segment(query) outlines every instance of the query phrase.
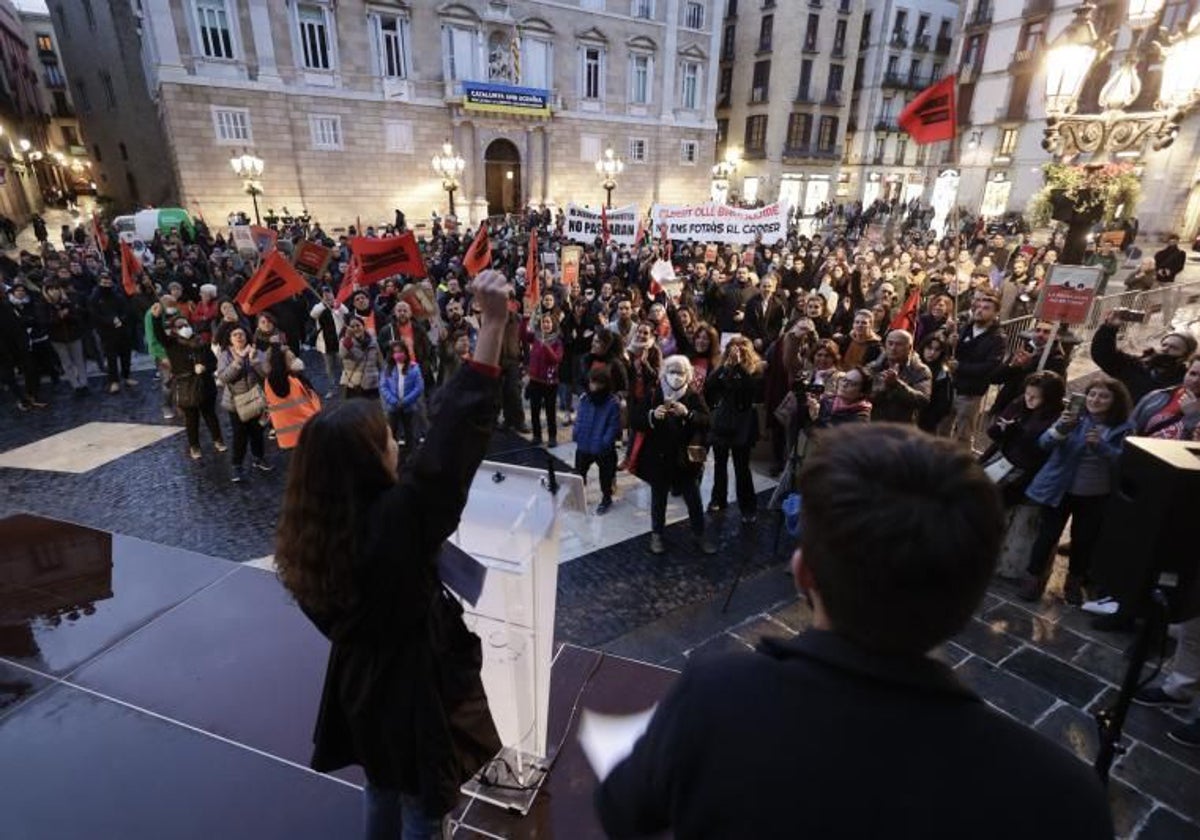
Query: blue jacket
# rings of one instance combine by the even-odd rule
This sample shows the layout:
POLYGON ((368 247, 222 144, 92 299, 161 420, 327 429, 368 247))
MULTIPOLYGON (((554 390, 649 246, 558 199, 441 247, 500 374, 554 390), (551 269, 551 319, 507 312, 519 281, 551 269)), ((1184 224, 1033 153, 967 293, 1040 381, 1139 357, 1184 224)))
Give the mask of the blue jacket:
POLYGON ((424 392, 424 383, 419 364, 409 364, 408 372, 404 374, 404 394, 402 400, 399 393, 398 366, 390 365, 380 377, 380 391, 386 408, 390 411, 398 409, 409 411, 414 409, 418 401, 424 392))
POLYGON ((577 446, 577 450, 586 454, 595 455, 606 452, 614 446, 620 427, 620 413, 619 402, 616 396, 610 394, 607 400, 597 405, 586 393, 580 400, 575 424, 573 428, 573 439, 577 446))
MULTIPOLYGON (((1052 453, 1046 463, 1038 472, 1026 492, 1026 496, 1033 501, 1048 506, 1057 507, 1070 488, 1086 450, 1085 436, 1097 424, 1086 412, 1076 427, 1063 435, 1056 424, 1045 431, 1038 441, 1040 447, 1052 453)), ((1095 450, 1114 467, 1122 451, 1124 438, 1134 429, 1129 421, 1120 425, 1107 428, 1095 450)))

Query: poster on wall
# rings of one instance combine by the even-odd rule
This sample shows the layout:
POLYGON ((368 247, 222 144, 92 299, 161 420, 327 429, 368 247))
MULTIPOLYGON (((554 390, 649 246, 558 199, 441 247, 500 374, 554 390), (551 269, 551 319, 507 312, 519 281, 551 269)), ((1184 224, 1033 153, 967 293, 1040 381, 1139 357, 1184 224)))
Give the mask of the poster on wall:
MULTIPOLYGON (((601 237, 604 219, 599 209, 594 210, 568 202, 565 223, 566 238, 572 241, 592 245, 596 239, 601 237)), ((635 242, 638 224, 638 210, 636 205, 629 205, 624 207, 609 209, 604 213, 607 220, 610 242, 619 245, 633 246, 635 242)))
POLYGON ((1008 202, 1012 187, 1012 183, 1007 180, 998 180, 993 178, 986 183, 980 211, 981 216, 988 218, 1003 216, 1008 208, 1008 202))
POLYGON ((652 220, 656 230, 666 225, 668 239, 715 242, 749 246, 760 240, 770 244, 786 238, 789 207, 781 201, 761 208, 744 210, 739 208, 711 203, 691 206, 673 206, 655 205, 652 209, 652 220))

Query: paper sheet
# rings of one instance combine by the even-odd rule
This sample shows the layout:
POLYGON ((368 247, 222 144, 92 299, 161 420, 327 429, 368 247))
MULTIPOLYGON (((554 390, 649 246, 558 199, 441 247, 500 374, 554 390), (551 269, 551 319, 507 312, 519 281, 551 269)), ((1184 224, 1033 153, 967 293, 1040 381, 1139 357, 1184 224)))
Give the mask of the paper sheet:
POLYGON ((658 704, 644 711, 630 715, 609 715, 586 710, 582 711, 577 736, 585 755, 599 780, 603 781, 616 766, 631 753, 636 742, 647 729, 658 704))

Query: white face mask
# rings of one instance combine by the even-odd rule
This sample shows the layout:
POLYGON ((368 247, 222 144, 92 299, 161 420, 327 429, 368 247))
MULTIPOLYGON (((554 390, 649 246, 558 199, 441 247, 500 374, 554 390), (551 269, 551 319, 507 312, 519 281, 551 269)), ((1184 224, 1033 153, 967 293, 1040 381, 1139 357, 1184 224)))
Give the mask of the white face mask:
POLYGON ((687 385, 687 378, 685 374, 681 372, 667 372, 664 377, 666 382, 671 389, 675 391, 680 391, 687 385))
POLYGON ((193 329, 189 326, 182 326, 177 331, 177 335, 181 338, 186 339, 190 339, 193 335, 193 329))

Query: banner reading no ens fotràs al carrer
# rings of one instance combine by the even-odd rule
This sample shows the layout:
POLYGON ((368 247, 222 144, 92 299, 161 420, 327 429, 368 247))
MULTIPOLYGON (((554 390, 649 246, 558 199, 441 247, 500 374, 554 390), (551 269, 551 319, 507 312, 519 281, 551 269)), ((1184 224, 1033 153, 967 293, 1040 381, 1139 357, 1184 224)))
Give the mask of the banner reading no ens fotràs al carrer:
POLYGON ((500 84, 464 81, 462 83, 464 109, 500 113, 519 114, 529 116, 550 116, 550 91, 543 89, 527 88, 500 84))
POLYGON ((754 244, 759 236, 768 245, 787 238, 788 205, 778 202, 758 209, 743 209, 712 203, 690 206, 672 206, 656 205, 651 209, 655 235, 661 237, 663 224, 667 225, 667 236, 673 240, 687 240, 745 245, 754 244))
MULTIPOLYGON (((567 238, 572 241, 590 245, 598 238, 602 237, 603 221, 601 209, 594 210, 568 202, 566 213, 565 229, 567 238)), ((618 245, 634 245, 638 224, 638 210, 636 204, 623 207, 610 209, 605 212, 609 234, 609 241, 618 245)))

